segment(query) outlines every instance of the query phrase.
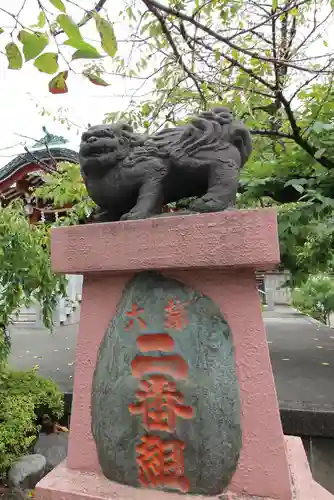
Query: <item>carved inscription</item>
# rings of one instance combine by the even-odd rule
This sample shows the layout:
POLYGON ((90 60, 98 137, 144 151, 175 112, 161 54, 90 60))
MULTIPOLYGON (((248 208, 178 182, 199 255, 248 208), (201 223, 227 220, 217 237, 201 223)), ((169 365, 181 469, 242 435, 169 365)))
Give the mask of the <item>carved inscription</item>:
POLYGON ((187 326, 188 322, 187 313, 186 315, 185 305, 178 300, 172 300, 174 299, 168 301, 168 305, 164 308, 165 314, 165 328, 175 330, 181 330, 187 326))
POLYGON ((174 439, 162 440, 160 437, 152 435, 146 435, 141 438, 141 444, 137 445, 136 450, 138 454, 137 460, 139 471, 139 479, 142 485, 146 487, 152 487, 163 486, 179 490, 185 493, 189 490, 189 480, 185 477, 184 466, 184 454, 183 456, 184 444, 182 441, 174 439))
MULTIPOLYGON (((177 427, 177 419, 191 419, 194 415, 194 409, 186 404, 183 394, 178 390, 176 381, 186 379, 188 374, 188 366, 185 360, 178 354, 167 354, 163 356, 155 356, 145 354, 154 351, 166 353, 172 353, 175 345, 174 339, 166 331, 161 333, 143 333, 138 336, 137 341, 138 348, 144 355, 137 355, 132 362, 132 375, 139 380, 139 385, 136 395, 137 401, 129 405, 129 410, 132 415, 141 417, 143 427, 146 432, 141 438, 141 442, 136 446, 139 481, 144 487, 156 487, 160 486, 185 492, 189 491, 189 481, 185 475, 184 466, 184 442, 174 438, 177 427), (166 439, 161 437, 161 433, 167 433, 166 439)), ((166 330, 181 330, 188 324, 185 306, 180 301, 171 299, 164 309, 166 330)), ((142 332, 148 327, 144 317, 146 312, 134 303, 131 310, 126 313, 128 321, 125 328, 128 332, 136 322, 142 332)))

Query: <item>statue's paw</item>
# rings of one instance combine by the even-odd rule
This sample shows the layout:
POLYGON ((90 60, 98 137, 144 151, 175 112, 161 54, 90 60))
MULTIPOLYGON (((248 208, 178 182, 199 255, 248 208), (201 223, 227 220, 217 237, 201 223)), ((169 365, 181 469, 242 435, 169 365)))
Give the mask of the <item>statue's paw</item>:
POLYGON ((215 199, 215 198, 210 195, 207 194, 202 197, 198 199, 191 203, 190 207, 189 207, 191 211, 198 212, 211 212, 222 211, 226 209, 227 205, 220 200, 215 199))
POLYGON ((120 220, 122 221, 133 220, 143 219, 148 218, 148 215, 146 213, 142 213, 137 211, 130 211, 122 216, 120 220))

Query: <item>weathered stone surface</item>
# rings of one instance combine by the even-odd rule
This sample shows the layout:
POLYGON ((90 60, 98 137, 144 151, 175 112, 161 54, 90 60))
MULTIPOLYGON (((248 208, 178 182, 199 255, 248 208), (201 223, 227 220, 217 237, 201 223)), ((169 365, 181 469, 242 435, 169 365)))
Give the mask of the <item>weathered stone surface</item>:
MULTIPOLYGON (((142 486, 138 470, 136 447, 144 435, 155 436, 163 440, 178 439, 184 443, 184 474, 189 481, 189 488, 183 483, 183 489, 195 494, 214 495, 224 492, 236 468, 241 444, 239 393, 236 376, 231 332, 218 307, 211 299, 177 281, 166 278, 156 273, 148 272, 138 275, 130 281, 123 294, 116 314, 109 326, 100 347, 92 388, 92 430, 96 443, 100 463, 105 476, 114 481, 133 486, 142 486), (173 378, 165 373, 166 378, 176 383, 176 388, 184 397, 184 402, 178 402, 187 406, 187 418, 177 415, 174 430, 170 416, 163 423, 168 423, 170 428, 152 429, 154 409, 158 411, 157 400, 150 400, 150 419, 145 423, 135 391, 146 388, 140 386, 140 363, 131 365, 136 356, 158 357, 160 365, 167 356, 176 356, 183 358, 188 366, 188 375, 184 378, 184 366, 175 369, 173 378), (163 341, 155 333, 169 333, 169 341, 164 340, 162 349, 156 344, 163 341), (150 334, 152 353, 143 340, 143 333, 146 341, 150 334), (178 316, 178 304, 183 305, 184 315, 178 316), (144 310, 133 318, 126 313, 144 310), (174 302, 172 313, 168 315, 168 310, 174 302), (137 374, 137 379, 132 374, 132 365, 137 374)), ((157 472, 155 487, 169 489, 157 472)), ((161 374, 161 369, 151 368, 144 377, 150 383, 151 374, 161 374)), ((166 405, 159 409, 165 411, 166 405)))
POLYGON ((10 486, 15 489, 19 489, 23 490, 28 489, 33 489, 38 482, 45 476, 46 472, 46 460, 44 456, 39 454, 34 454, 21 457, 10 469, 8 475, 8 481, 10 486))
POLYGON ((32 489, 22 490, 23 489, 12 487, 14 488, 7 488, 3 494, 2 494, 0 489, 0 499, 3 500, 24 500, 31 499, 30 495, 32 491, 32 489))
POLYGON ((68 433, 56 432, 51 434, 47 434, 41 433, 34 447, 34 452, 44 456, 46 460, 46 468, 47 472, 49 472, 63 461, 67 457, 68 441, 68 433))

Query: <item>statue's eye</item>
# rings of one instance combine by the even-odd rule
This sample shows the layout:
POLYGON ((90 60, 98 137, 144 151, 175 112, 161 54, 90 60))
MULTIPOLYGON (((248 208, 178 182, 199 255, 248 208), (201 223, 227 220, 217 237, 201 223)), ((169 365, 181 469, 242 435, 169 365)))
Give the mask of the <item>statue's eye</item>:
POLYGON ((132 126, 128 125, 129 124, 124 124, 122 127, 123 130, 127 132, 133 132, 133 130, 132 126))
POLYGON ((91 134, 88 132, 84 132, 82 135, 82 141, 86 141, 90 138, 91 134))

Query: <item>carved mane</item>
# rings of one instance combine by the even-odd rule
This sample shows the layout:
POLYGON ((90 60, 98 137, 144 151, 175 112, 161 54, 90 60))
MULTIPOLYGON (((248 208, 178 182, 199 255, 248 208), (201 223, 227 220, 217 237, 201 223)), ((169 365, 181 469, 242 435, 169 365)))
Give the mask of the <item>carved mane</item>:
POLYGON ((171 158, 175 161, 182 161, 199 153, 207 151, 217 151, 226 149, 232 144, 238 149, 241 155, 243 164, 248 158, 252 149, 251 138, 249 132, 243 124, 234 119, 229 109, 220 107, 202 113, 197 117, 192 119, 188 124, 182 126, 164 129, 154 135, 143 140, 141 147, 134 149, 126 161, 127 166, 133 164, 140 158, 156 156, 162 158, 171 158))

